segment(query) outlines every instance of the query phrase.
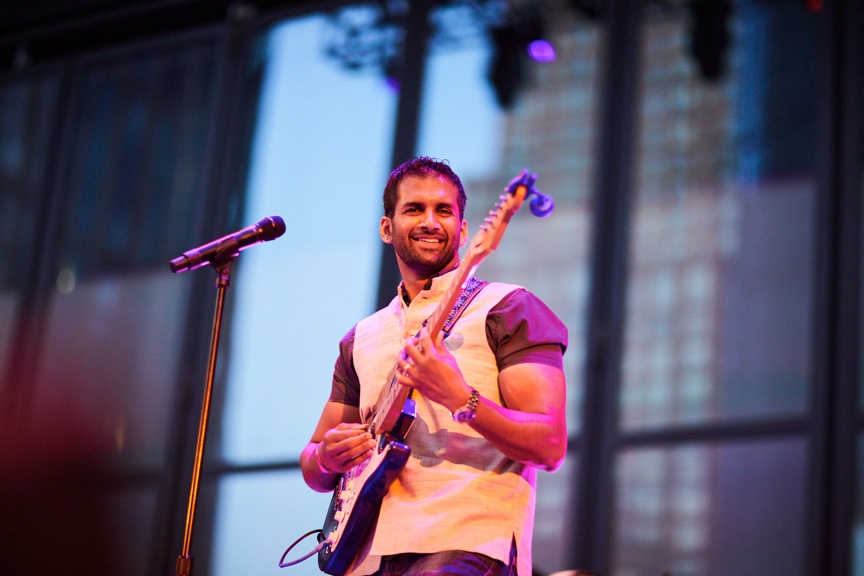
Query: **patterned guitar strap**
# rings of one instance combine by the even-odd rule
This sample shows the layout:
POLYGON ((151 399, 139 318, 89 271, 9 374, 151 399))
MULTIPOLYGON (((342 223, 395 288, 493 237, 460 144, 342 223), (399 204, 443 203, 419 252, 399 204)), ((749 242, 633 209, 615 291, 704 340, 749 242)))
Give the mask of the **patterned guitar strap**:
MULTIPOLYGON (((453 326, 468 305, 484 286, 488 285, 488 281, 478 280, 472 276, 466 281, 461 293, 443 326, 442 330, 445 339, 449 336, 453 326)), ((428 319, 423 322, 423 326, 427 324, 428 319)))

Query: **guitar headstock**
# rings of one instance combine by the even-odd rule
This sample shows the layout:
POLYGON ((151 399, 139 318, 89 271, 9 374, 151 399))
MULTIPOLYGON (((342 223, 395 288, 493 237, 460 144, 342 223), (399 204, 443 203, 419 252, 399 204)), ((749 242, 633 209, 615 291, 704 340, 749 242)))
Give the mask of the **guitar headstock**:
POLYGON ((480 230, 472 239, 465 257, 466 260, 472 261, 481 259, 497 248, 509 222, 514 214, 518 212, 526 198, 530 195, 536 196, 532 201, 532 212, 539 216, 545 216, 551 213, 552 201, 550 197, 541 194, 534 187, 537 175, 523 169, 520 174, 509 183, 504 193, 481 225, 480 230), (534 207, 539 198, 549 207, 542 209, 546 212, 539 214, 534 207))

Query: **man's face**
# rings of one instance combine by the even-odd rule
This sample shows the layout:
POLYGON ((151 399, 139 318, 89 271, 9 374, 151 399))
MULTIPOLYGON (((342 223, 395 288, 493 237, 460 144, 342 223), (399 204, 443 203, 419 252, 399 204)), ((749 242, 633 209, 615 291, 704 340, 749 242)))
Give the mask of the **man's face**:
POLYGON ((381 223, 381 237, 384 242, 393 244, 402 275, 409 270, 419 277, 429 278, 458 261, 458 250, 466 238, 467 225, 459 213, 457 187, 446 179, 430 175, 426 176, 409 176, 401 181, 397 190, 398 196, 393 218, 383 217, 381 223))

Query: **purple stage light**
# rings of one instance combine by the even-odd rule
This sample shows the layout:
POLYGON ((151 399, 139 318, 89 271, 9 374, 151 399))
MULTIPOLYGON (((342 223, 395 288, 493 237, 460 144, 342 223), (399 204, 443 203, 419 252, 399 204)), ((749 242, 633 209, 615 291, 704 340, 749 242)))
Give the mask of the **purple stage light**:
POLYGON ((530 57, 536 61, 541 62, 550 62, 555 60, 556 56, 554 48, 550 42, 540 39, 532 41, 528 44, 527 51, 530 57))
POLYGON ((391 76, 387 76, 385 79, 385 83, 388 88, 394 93, 399 93, 401 86, 399 79, 395 77, 391 76))

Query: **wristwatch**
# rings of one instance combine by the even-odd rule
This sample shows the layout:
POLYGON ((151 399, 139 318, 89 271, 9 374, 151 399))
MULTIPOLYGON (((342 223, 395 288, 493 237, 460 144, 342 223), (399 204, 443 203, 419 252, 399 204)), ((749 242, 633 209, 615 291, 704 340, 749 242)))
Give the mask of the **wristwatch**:
POLYGON ((465 405, 451 414, 454 421, 462 423, 467 423, 474 419, 480 396, 478 391, 471 387, 471 394, 469 399, 465 405))

